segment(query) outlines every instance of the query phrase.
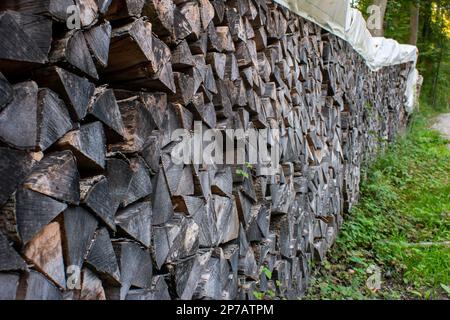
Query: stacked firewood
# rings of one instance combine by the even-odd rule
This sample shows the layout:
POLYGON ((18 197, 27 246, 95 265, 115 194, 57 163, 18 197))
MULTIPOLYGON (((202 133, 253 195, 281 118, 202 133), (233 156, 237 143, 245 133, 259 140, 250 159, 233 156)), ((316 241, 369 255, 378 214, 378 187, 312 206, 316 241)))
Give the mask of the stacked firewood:
POLYGON ((0 299, 254 299, 254 291, 273 292, 285 298, 301 297, 308 284, 312 260, 321 260, 333 244, 346 212, 358 201, 361 170, 406 123, 403 96, 410 65, 397 65, 372 73, 359 55, 344 41, 269 0, 1 0, 0 11, 0 299), (278 129, 278 136, 267 136, 268 149, 278 145, 281 151, 274 175, 263 175, 258 165, 215 165, 175 164, 170 155, 177 142, 170 134, 176 129, 193 130, 196 121, 205 129, 278 129))

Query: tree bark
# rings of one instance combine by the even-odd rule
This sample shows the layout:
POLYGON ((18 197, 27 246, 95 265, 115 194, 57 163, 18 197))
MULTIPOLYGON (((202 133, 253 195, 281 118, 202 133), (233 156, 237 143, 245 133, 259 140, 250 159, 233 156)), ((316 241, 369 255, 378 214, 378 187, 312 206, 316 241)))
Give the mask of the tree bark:
POLYGON ((371 33, 374 37, 383 37, 384 35, 384 25, 385 15, 387 7, 387 0, 373 0, 373 5, 378 6, 380 9, 380 19, 381 23, 380 26, 375 26, 375 28, 371 29, 369 29, 371 33))
POLYGON ((410 19, 410 34, 409 43, 412 45, 417 45, 419 26, 419 12, 420 14, 419 0, 415 0, 417 1, 411 3, 410 10, 411 10, 410 19))

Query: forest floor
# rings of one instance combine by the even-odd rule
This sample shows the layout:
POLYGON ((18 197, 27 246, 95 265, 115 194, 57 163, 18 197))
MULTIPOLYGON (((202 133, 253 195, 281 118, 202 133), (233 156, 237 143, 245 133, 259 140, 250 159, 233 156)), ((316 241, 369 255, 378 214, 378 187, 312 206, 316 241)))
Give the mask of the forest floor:
POLYGON ((366 171, 366 178, 362 184, 360 203, 346 216, 336 244, 323 264, 315 269, 308 294, 304 299, 450 299, 450 293, 450 157, 449 140, 442 135, 449 125, 448 114, 437 119, 418 114, 413 119, 408 131, 366 171))

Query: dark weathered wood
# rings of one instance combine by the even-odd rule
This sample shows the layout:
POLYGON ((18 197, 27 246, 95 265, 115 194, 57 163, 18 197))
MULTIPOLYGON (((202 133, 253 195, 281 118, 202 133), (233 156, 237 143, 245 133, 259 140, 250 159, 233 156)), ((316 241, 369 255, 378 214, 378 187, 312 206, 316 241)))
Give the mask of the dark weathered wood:
POLYGON ((30 81, 21 83, 14 86, 14 99, 0 114, 0 139, 14 147, 25 149, 35 149, 38 136, 37 123, 37 104, 38 88, 35 82, 30 81))
POLYGON ((151 243, 151 229, 152 207, 150 202, 139 202, 131 205, 121 210, 116 214, 115 219, 115 223, 118 225, 119 229, 123 230, 128 236, 138 241, 148 248, 150 247, 151 243))
POLYGON ((141 15, 145 0, 113 0, 106 14, 106 19, 111 20, 117 20, 126 18, 131 17, 138 17, 141 15))
POLYGON ((61 300, 63 299, 61 291, 51 282, 43 275, 36 271, 31 270, 31 271, 22 275, 18 286, 16 300, 61 300))
POLYGON ((120 285, 120 271, 116 256, 112 245, 110 237, 106 228, 100 228, 96 233, 94 241, 92 245, 86 258, 86 264, 97 273, 106 284, 114 285, 120 285))
POLYGON ((61 38, 55 41, 52 46, 52 50, 49 55, 50 62, 55 63, 62 63, 75 68, 86 75, 94 79, 98 80, 98 75, 96 67, 88 48, 83 32, 76 30, 78 31, 70 31, 61 38))
POLYGON ((0 13, 0 68, 4 74, 14 74, 17 76, 16 72, 27 71, 48 61, 47 57, 40 48, 38 43, 25 32, 19 24, 15 21, 14 17, 15 16, 7 12, 0 13))
POLYGON ((44 151, 48 148, 60 138, 65 135, 68 131, 72 129, 72 124, 67 107, 64 103, 54 92, 49 89, 40 89, 38 95, 38 139, 37 144, 40 150, 44 151))
POLYGON ((145 2, 142 14, 148 17, 153 24, 153 31, 159 36, 167 36, 173 34, 174 24, 174 13, 175 5, 172 0, 149 0, 145 2))
POLYGON ((115 210, 114 212, 113 204, 109 190, 109 185, 107 179, 103 176, 97 176, 81 180, 80 184, 81 202, 85 205, 101 218, 104 223, 113 230, 116 230, 114 219, 115 210))
POLYGON ((65 270, 64 265, 62 248, 60 226, 58 222, 54 222, 47 225, 40 231, 28 242, 23 251, 23 254, 26 260, 33 264, 35 268, 44 274, 57 285, 62 289, 66 288, 65 270))
POLYGON ((46 87, 56 92, 65 102, 70 109, 71 116, 77 121, 83 119, 86 115, 88 106, 95 89, 94 85, 85 78, 78 76, 61 68, 55 67, 49 67, 47 68, 38 70, 33 77, 40 87, 46 87))
POLYGON ((193 296, 197 285, 201 275, 207 264, 211 256, 211 252, 207 251, 206 253, 200 253, 193 257, 188 258, 181 261, 175 264, 169 265, 170 272, 174 279, 173 290, 178 298, 182 300, 190 300, 193 296))
POLYGON ((121 283, 121 288, 108 288, 106 295, 113 299, 125 300, 131 286, 143 289, 150 289, 152 284, 153 267, 149 251, 143 249, 138 245, 132 242, 118 242, 113 244, 119 263, 121 271, 120 281, 121 283))
POLYGON ((144 159, 140 158, 134 158, 130 160, 130 164, 132 172, 132 176, 131 181, 128 188, 126 196, 121 203, 124 207, 145 197, 150 195, 153 190, 149 171, 145 164, 144 159))
POLYGON ((17 226, 20 238, 25 244, 29 241, 44 227, 63 211, 67 208, 66 204, 57 201, 42 194, 25 189, 19 189, 11 200, 10 206, 4 206, 2 215, 12 216, 17 226))
POLYGON ((24 183, 24 187, 26 188, 65 202, 77 205, 80 199, 79 186, 79 174, 76 166, 76 162, 73 154, 69 151, 58 152, 53 153, 45 157, 33 170, 24 183))
POLYGON ((102 24, 87 30, 84 34, 87 44, 91 51, 95 59, 95 62, 101 67, 105 68, 108 65, 110 41, 112 31, 111 24, 107 21, 102 24))
POLYGON ((77 271, 81 270, 84 261, 87 255, 98 224, 94 216, 81 207, 70 207, 62 215, 61 229, 62 233, 64 258, 66 266, 66 273, 74 273, 70 279, 71 283, 66 285, 69 287, 75 288, 79 286, 79 282, 83 280, 80 278, 81 274, 77 274, 77 271))
POLYGON ((163 170, 160 169, 158 174, 155 178, 154 184, 154 190, 152 196, 152 200, 153 208, 152 206, 153 217, 152 221, 153 225, 160 225, 165 223, 173 216, 174 212, 170 196, 169 188, 163 170))
POLYGON ((19 275, 15 273, 0 273, 0 286, 3 290, 0 290, 0 301, 7 300, 15 300, 16 298, 18 286, 20 278, 20 275, 19 275))
POLYGON ((75 130, 68 133, 58 141, 57 146, 58 149, 68 149, 73 152, 77 159, 78 167, 87 170, 91 170, 93 171, 105 169, 105 159, 106 149, 105 145, 106 139, 102 124, 99 122, 89 124, 83 125, 79 130, 75 130))
POLYGON ((10 244, 7 238, 0 232, 0 272, 10 271, 27 270, 27 265, 20 255, 14 249, 10 244))
POLYGON ((14 91, 12 87, 2 73, 0 71, 0 111, 2 110, 5 105, 12 101, 14 93, 14 91))
POLYGON ((106 127, 106 134, 108 142, 113 141, 117 139, 121 139, 125 134, 124 130, 124 125, 122 119, 121 113, 114 94, 113 90, 105 87, 98 87, 95 92, 94 97, 91 101, 88 108, 88 114, 92 115, 103 123, 106 127))
POLYGON ((122 160, 113 158, 106 161, 106 176, 108 184, 108 188, 110 196, 110 207, 111 211, 115 213, 127 195, 131 180, 133 176, 133 172, 130 167, 129 163, 122 160))
POLYGON ((20 27, 30 38, 34 40, 37 45, 44 55, 47 56, 51 48, 52 38, 52 20, 46 17, 39 15, 12 11, 8 11, 8 14, 12 16, 15 21, 20 27))
POLYGON ((8 148, 0 147, 0 175, 2 179, 0 183, 0 208, 7 201, 9 197, 18 187, 24 180, 33 167, 36 162, 42 158, 42 154, 15 150, 8 148))
POLYGON ((129 291, 126 297, 126 300, 159 300, 157 301, 166 300, 171 300, 169 293, 167 284, 163 276, 154 276, 153 279, 151 289, 134 289, 129 291))
POLYGON ((81 273, 82 275, 82 280, 80 293, 79 300, 106 300, 106 296, 101 279, 93 272, 89 268, 84 268, 81 273))
POLYGON ((82 27, 87 28, 91 26, 97 22, 99 8, 98 7, 97 0, 74 0, 75 4, 76 4, 79 11, 79 15, 81 24, 82 27))
POLYGON ((49 16, 53 18, 62 22, 66 22, 67 12, 67 7, 74 4, 73 0, 4 0, 0 5, 0 10, 10 9, 21 12, 42 15, 49 16))

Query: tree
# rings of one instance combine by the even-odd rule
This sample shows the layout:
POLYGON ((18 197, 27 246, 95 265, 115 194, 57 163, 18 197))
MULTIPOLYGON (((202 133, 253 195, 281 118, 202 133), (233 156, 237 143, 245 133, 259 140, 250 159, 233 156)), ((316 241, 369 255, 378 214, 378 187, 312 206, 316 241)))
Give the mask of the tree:
POLYGON ((379 21, 379 24, 374 26, 374 27, 369 29, 372 35, 376 37, 380 37, 384 36, 384 22, 387 6, 387 0, 373 0, 373 6, 377 6, 379 8, 379 12, 380 16, 378 17, 379 21))
POLYGON ((420 1, 418 0, 414 0, 416 1, 411 2, 410 9, 410 34, 409 43, 416 46, 417 44, 419 27, 420 1))

